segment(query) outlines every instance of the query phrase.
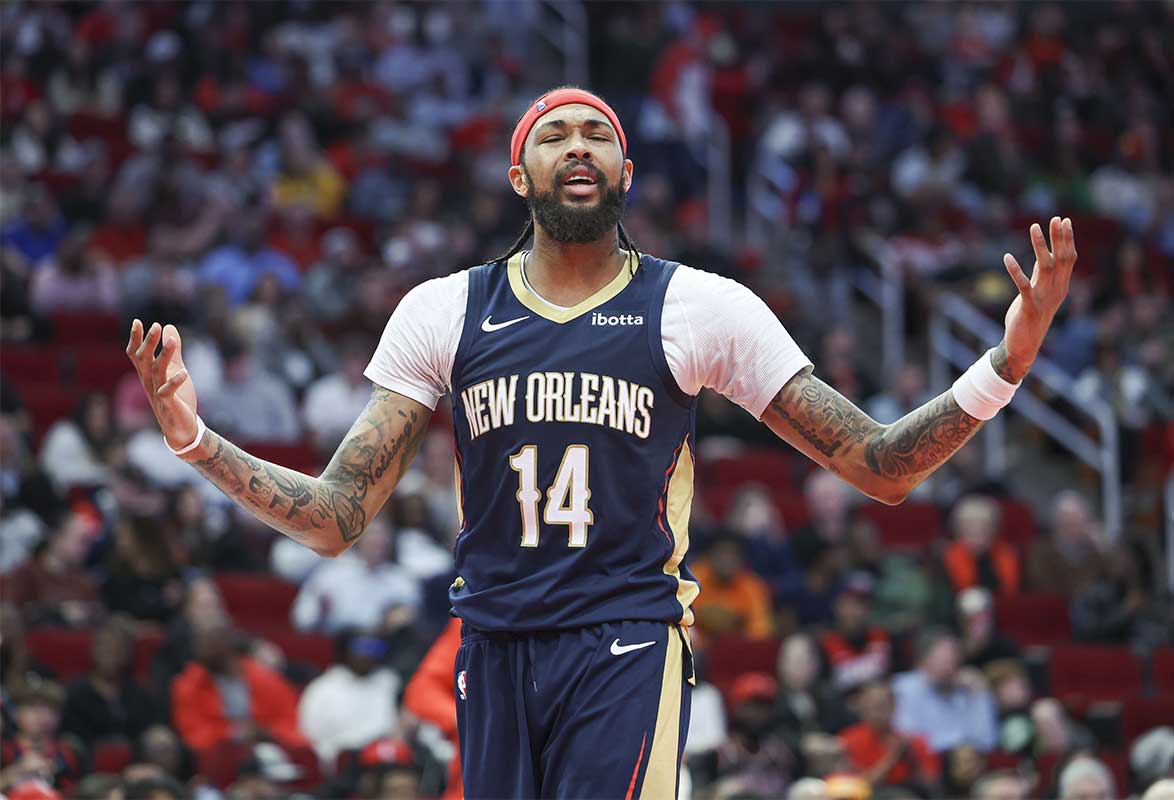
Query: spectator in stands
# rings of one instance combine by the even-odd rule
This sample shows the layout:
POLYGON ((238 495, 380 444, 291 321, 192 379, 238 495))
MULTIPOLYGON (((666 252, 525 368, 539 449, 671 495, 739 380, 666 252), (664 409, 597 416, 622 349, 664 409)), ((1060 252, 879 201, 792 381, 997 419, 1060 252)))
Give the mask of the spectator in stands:
POLYGON ((1174 779, 1165 779, 1153 783, 1145 792, 1140 800, 1174 800, 1174 779))
POLYGON ((113 266, 102 254, 90 250, 91 229, 80 226, 71 231, 62 242, 55 257, 47 258, 33 274, 30 289, 31 307, 37 313, 47 317, 59 312, 82 311, 98 311, 116 314, 120 309, 121 295, 118 277, 113 266))
POLYGON ((785 522, 767 488, 759 483, 750 483, 740 488, 733 498, 730 509, 726 516, 726 522, 730 530, 745 539, 747 556, 752 569, 770 586, 772 598, 780 597, 785 591, 787 584, 798 579, 796 566, 785 522))
POLYGON ((872 397, 866 404, 865 409, 870 416, 877 421, 887 425, 894 422, 910 411, 921 406, 931 398, 932 394, 928 391, 925 370, 915 363, 911 362, 903 366, 894 380, 892 388, 872 397))
POLYGON ((297 692, 283 676, 249 657, 240 655, 236 632, 226 624, 196 630, 193 645, 194 657, 171 683, 171 705, 174 725, 184 743, 195 750, 207 749, 224 742, 252 742, 269 738, 290 746, 304 746, 308 743, 297 727, 297 692))
POLYGON ((943 765, 943 796, 947 798, 966 797, 971 794, 974 786, 981 777, 985 768, 984 756, 978 749, 969 744, 963 744, 940 754, 943 765))
POLYGON ((1154 600, 1152 577, 1143 573, 1147 560, 1139 542, 1124 541, 1107 551, 1100 560, 1097 579, 1073 598, 1071 605, 1073 632, 1077 639, 1089 642, 1130 643, 1139 648, 1148 649, 1170 642, 1172 638, 1171 627, 1174 623, 1174 612, 1165 604, 1154 600))
POLYGON ((804 483, 804 494, 810 515, 809 522, 795 533, 792 549, 801 567, 808 568, 830 547, 843 547, 847 545, 851 529, 860 522, 853 507, 850 487, 834 475, 824 470, 814 470, 804 483))
POLYGON ((1169 793, 1166 800, 1174 800, 1174 726, 1164 725, 1148 731, 1132 742, 1129 748, 1129 762, 1135 785, 1139 787, 1153 784, 1144 796, 1148 799, 1155 786, 1164 783, 1164 791, 1169 793))
POLYGON ((1017 645, 997 630, 991 593, 987 589, 975 586, 962 591, 957 597, 957 620, 963 659, 966 665, 982 669, 992 662, 998 660, 1019 658, 1020 651, 1017 645))
MULTIPOLYGON (((453 572, 452 544, 460 525, 444 528, 435 518, 435 504, 430 503, 429 491, 435 492, 436 487, 430 485, 422 469, 414 468, 404 475, 389 503, 389 510, 396 526, 396 562, 423 582, 438 577, 451 583, 453 572)), ((448 443, 450 500, 455 505, 455 496, 452 492, 451 439, 448 443)), ((447 583, 444 593, 447 599, 447 583)))
POLYGON ((16 606, 6 600, 0 602, 0 675, 4 677, 0 689, 0 730, 11 730, 14 725, 11 706, 11 695, 29 684, 36 684, 57 677, 51 669, 33 659, 26 642, 24 626, 20 612, 16 606))
POLYGON ((86 488, 105 485, 108 479, 107 452, 114 442, 115 430, 109 400, 105 395, 95 393, 83 395, 80 399, 73 418, 59 420, 47 431, 40 453, 40 465, 59 492, 64 494, 74 487, 86 488))
POLYGON ((77 785, 71 797, 88 800, 125 800, 124 783, 120 776, 109 774, 91 774, 82 779, 77 785))
POLYGON ((97 583, 83 567, 86 556, 97 533, 95 521, 83 514, 71 512, 65 515, 56 531, 35 549, 32 559, 5 577, 7 599, 19 607, 27 624, 50 624, 72 626, 86 626, 98 620, 102 613, 97 583))
POLYGON ((396 702, 404 682, 399 675, 381 664, 388 655, 388 646, 382 639, 368 633, 351 630, 338 635, 337 662, 308 684, 302 694, 298 708, 299 727, 311 743, 324 765, 333 765, 339 751, 361 748, 380 737, 397 735, 399 726, 396 702))
POLYGON ((906 786, 922 792, 933 792, 940 777, 940 767, 937 755, 932 752, 922 736, 899 733, 892 728, 895 706, 891 688, 884 680, 870 680, 860 687, 855 696, 854 705, 861 722, 842 730, 839 737, 854 770, 874 786, 906 786))
POLYGON ((998 770, 984 775, 973 785, 970 796, 971 800, 1028 800, 1029 785, 1023 776, 1016 772, 1008 770, 998 770))
POLYGON ((225 380, 217 392, 210 393, 206 400, 201 397, 201 409, 207 417, 209 425, 230 435, 247 441, 258 442, 291 443, 301 436, 300 424, 295 402, 289 387, 279 379, 263 370, 245 345, 234 339, 222 347, 225 360, 225 380))
POLYGON ((291 612, 292 623, 300 630, 334 633, 350 627, 368 630, 380 628, 386 610, 396 606, 419 607, 421 600, 418 581, 392 560, 393 532, 384 514, 373 520, 364 534, 352 548, 336 558, 325 562, 312 572, 300 589, 291 612))
POLYGON ((21 421, 16 414, 0 413, 0 574, 11 571, 25 562, 46 531, 46 521, 55 519, 63 504, 48 477, 39 469, 20 431, 21 421))
POLYGON ((156 653, 152 673, 155 686, 165 689, 170 686, 174 677, 179 674, 193 657, 193 643, 197 631, 213 628, 222 628, 232 624, 218 587, 210 577, 197 574, 188 579, 181 614, 172 621, 168 627, 164 642, 156 653))
POLYGON ((1060 702, 1052 698, 1043 698, 1032 704, 1030 711, 1031 723, 1035 733, 1034 749, 1036 754, 1050 754, 1062 756, 1095 746, 1095 740, 1088 730, 1071 719, 1060 702))
POLYGON ((10 249, 22 258, 26 269, 33 269, 46 258, 54 254, 68 232, 69 226, 52 194, 44 184, 36 183, 29 187, 24 199, 24 206, 21 212, 7 223, 0 233, 0 245, 10 249))
POLYGON ((707 554, 692 568, 697 581, 706 587, 706 591, 695 602, 693 607, 698 631, 705 637, 717 637, 728 635, 762 638, 770 637, 774 630, 769 589, 764 582, 747 567, 745 561, 745 546, 742 540, 731 534, 725 534, 714 540, 707 554))
POLYGON ((282 253, 265 245, 264 215, 257 208, 240 212, 230 223, 230 240, 209 253, 198 266, 199 281, 222 288, 230 303, 237 306, 247 301, 253 294, 260 279, 266 275, 273 275, 285 291, 293 292, 299 289, 300 277, 295 264, 282 253))
POLYGON ((358 236, 349 228, 339 227, 328 231, 323 235, 321 243, 322 259, 305 275, 304 294, 310 312, 316 320, 329 323, 340 321, 354 306, 357 289, 357 277, 367 263, 358 236))
POLYGON ((764 796, 776 796, 782 793, 796 769, 796 756, 784 738, 772 725, 773 710, 777 701, 778 685, 770 675, 764 673, 746 672, 737 678, 728 693, 728 704, 730 709, 729 736, 725 744, 718 749, 717 770, 719 778, 736 783, 743 792, 752 792, 764 796))
MULTIPOLYGON (((434 725, 454 747, 459 747, 456 713, 456 699, 452 672, 460 642, 460 620, 454 616, 434 642, 407 684, 403 697, 403 709, 424 722, 434 725)), ((461 797, 460 758, 456 756, 450 760, 444 800, 457 800, 461 797)))
POLYGON ((64 792, 69 792, 82 775, 84 767, 82 757, 67 740, 60 738, 58 731, 64 692, 58 684, 47 681, 27 684, 11 697, 16 731, 5 730, 5 737, 1 746, 0 792, 11 789, 26 781, 39 779, 64 792))
POLYGON ((819 638, 826 661, 830 667, 834 686, 843 692, 886 676, 889 671, 891 649, 888 635, 883 629, 869 626, 868 615, 874 588, 872 577, 863 571, 849 575, 835 605, 834 627, 819 638))
POLYGON ((196 765, 192 753, 182 743, 174 730, 163 724, 155 724, 146 729, 134 744, 134 759, 137 764, 155 766, 164 773, 187 783, 196 774, 196 765))
POLYGON ((135 682, 134 674, 134 630, 129 621, 114 617, 107 621, 94 635, 91 648, 94 665, 92 670, 68 688, 61 724, 62 731, 76 736, 90 749, 102 738, 119 737, 133 740, 151 725, 161 719, 160 710, 151 695, 135 682))
POLYGON ((309 385, 303 402, 302 411, 305 427, 311 436, 314 447, 322 454, 332 454, 345 434, 371 398, 371 382, 363 374, 370 357, 371 347, 361 340, 352 338, 343 343, 339 352, 339 366, 337 371, 323 376, 309 385))
POLYGON ((984 673, 995 701, 999 722, 998 749, 1008 753, 1030 754, 1036 743, 1036 732, 1030 715, 1033 692, 1026 669, 1021 661, 1014 659, 1003 659, 991 663, 985 668, 984 673))
POLYGON ((179 610, 183 600, 184 590, 177 566, 167 541, 152 519, 122 520, 115 528, 114 552, 109 567, 109 575, 103 587, 103 596, 108 610, 125 614, 136 620, 167 624, 179 610))
POLYGON ((970 685, 961 671, 960 648, 957 638, 944 629, 928 628, 918 638, 916 670, 896 676, 893 686, 897 704, 894 727, 901 732, 922 735, 936 754, 968 743, 983 753, 993 750, 997 742, 997 723, 993 698, 987 688, 970 685))
POLYGON ((1112 773, 1102 762, 1089 756, 1077 756, 1064 767, 1059 776, 1059 800, 1113 800, 1118 797, 1112 773))
POLYGON ((775 714, 776 724, 789 741, 797 743, 807 734, 815 732, 837 732, 853 719, 837 693, 822 685, 819 680, 821 667, 818 649, 811 636, 805 633, 795 633, 785 639, 780 647, 776 670, 779 681, 778 703, 775 714))
POLYGON ((1072 595, 1086 588, 1096 579, 1104 548, 1100 527, 1084 495, 1074 490, 1063 490, 1057 494, 1052 503, 1052 525, 1048 536, 1037 536, 1033 541, 1029 552, 1027 568, 1028 584, 1033 591, 1072 595))
POLYGON ((989 497, 974 495, 959 500, 951 515, 951 530, 954 540, 943 553, 944 566, 955 591, 960 592, 973 586, 981 586, 996 594, 1017 594, 1020 587, 1019 560, 1012 547, 997 539, 1000 521, 1000 510, 997 502, 989 497))
POLYGON ((342 177, 319 152, 314 133, 307 118, 300 114, 289 114, 281 121, 279 130, 280 144, 280 165, 271 185, 272 202, 279 208, 297 204, 304 204, 313 210, 320 218, 329 219, 337 214, 345 195, 346 185, 342 177))
POLYGON ((368 744, 359 754, 360 773, 357 793, 361 797, 377 797, 383 800, 413 800, 419 796, 421 773, 420 767, 409 744, 399 739, 384 738, 368 744))

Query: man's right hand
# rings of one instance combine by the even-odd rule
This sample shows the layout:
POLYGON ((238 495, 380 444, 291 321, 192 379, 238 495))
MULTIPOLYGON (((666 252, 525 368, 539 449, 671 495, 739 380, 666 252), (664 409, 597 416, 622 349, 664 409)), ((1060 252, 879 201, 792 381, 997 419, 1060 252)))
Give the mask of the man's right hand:
POLYGON ((197 434, 196 412, 197 404, 195 390, 182 359, 180 334, 174 325, 161 326, 155 322, 145 334, 141 321, 136 319, 132 324, 126 353, 134 365, 159 425, 171 447, 177 450, 193 442, 197 434), (163 345, 157 357, 155 356, 161 340, 163 345))

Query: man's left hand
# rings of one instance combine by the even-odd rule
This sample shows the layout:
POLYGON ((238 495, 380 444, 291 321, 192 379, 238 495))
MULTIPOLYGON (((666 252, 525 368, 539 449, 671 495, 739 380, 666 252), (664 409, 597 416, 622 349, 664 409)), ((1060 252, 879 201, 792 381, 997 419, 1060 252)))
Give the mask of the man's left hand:
POLYGON ((1067 218, 1053 217, 1050 222, 1051 251, 1039 223, 1031 224, 1030 235, 1036 260, 1029 280, 1015 258, 1008 252, 1004 257, 1004 265, 1019 290, 1006 315, 1004 340, 1007 357, 1007 371, 1013 383, 1021 380, 1034 361, 1048 329, 1056 312, 1067 294, 1071 275, 1077 258, 1071 220, 1067 218))

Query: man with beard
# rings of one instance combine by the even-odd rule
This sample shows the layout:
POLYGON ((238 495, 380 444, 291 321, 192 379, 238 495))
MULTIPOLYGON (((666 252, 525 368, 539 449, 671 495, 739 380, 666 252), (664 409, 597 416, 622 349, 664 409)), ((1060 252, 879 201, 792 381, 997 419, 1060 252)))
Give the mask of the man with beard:
POLYGON ((1038 265, 1029 280, 1009 254, 1004 261, 1020 292, 1007 315, 1007 336, 945 393, 890 425, 879 425, 813 374, 811 364, 764 303, 736 282, 639 252, 620 223, 634 168, 620 121, 602 98, 582 90, 562 87, 535 100, 518 122, 511 141, 510 187, 531 207, 527 227, 506 254, 488 263, 416 286, 396 308, 365 374, 375 383, 371 400, 320 477, 310 477, 255 458, 206 428, 196 413, 196 393, 183 366, 178 330, 133 322, 129 350, 170 447, 255 516, 324 555, 333 557, 352 545, 404 475, 441 395, 452 395, 461 519, 450 599, 463 631, 454 672, 465 791, 468 797, 674 797, 693 676, 687 636, 698 587, 684 564, 692 492, 695 396, 707 386, 735 401, 811 458, 878 500, 897 504, 1005 404, 1032 362, 1064 294, 1075 258, 1071 224, 1054 217, 1051 224, 1052 254, 1038 224, 1031 232, 1038 265))

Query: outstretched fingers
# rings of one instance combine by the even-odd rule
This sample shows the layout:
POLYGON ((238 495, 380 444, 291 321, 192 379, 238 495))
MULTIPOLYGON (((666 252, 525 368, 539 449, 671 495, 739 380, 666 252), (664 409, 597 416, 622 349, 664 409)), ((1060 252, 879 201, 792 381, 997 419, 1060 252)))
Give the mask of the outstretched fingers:
POLYGON ((1004 254, 1004 265, 1010 276, 1017 287, 1020 293, 1025 295, 1031 292, 1032 286, 1031 280, 1025 274, 1016 259, 1009 253, 1004 254))
POLYGON ((132 322, 128 344, 126 350, 127 355, 134 361, 137 351, 143 342, 144 334, 143 327, 141 321, 136 318, 132 322))
POLYGON ((178 343, 175 338, 169 337, 164 341, 162 349, 158 356, 152 361, 151 368, 155 386, 162 386, 167 380, 167 371, 172 359, 178 348, 178 343))
POLYGON ((159 387, 156 391, 157 396, 161 398, 167 398, 172 396, 182 385, 188 379, 188 373, 186 369, 180 369, 159 387))

